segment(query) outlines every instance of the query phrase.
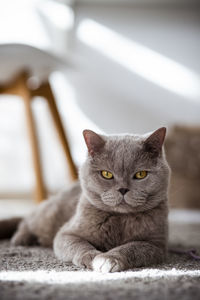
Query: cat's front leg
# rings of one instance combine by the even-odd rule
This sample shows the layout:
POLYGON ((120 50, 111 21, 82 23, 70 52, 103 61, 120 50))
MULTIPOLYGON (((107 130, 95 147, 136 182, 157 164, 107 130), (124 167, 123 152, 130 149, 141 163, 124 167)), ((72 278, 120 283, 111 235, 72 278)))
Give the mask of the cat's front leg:
POLYGON ((100 254, 95 257, 92 263, 92 267, 94 271, 103 272, 103 273, 112 272, 116 272, 125 270, 136 267, 143 267, 163 262, 165 258, 165 254, 166 252, 164 247, 160 247, 153 244, 149 242, 137 241, 135 242, 131 242, 117 247, 112 249, 105 253, 100 254))
POLYGON ((81 267, 85 267, 89 269, 92 269, 92 262, 96 255, 98 255, 102 253, 99 251, 87 241, 79 237, 72 234, 68 234, 63 232, 57 234, 54 240, 54 252, 57 258, 63 261, 67 262, 71 262, 76 265, 81 267))

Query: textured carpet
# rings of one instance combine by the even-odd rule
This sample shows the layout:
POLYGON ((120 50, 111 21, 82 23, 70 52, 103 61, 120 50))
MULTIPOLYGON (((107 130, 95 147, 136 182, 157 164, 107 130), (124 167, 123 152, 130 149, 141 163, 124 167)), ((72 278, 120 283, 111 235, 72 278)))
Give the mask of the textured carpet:
MULTIPOLYGON (((170 254, 166 263, 158 266, 153 266, 150 268, 144 268, 136 269, 125 272, 106 274, 101 274, 80 269, 70 264, 63 263, 56 260, 51 249, 36 247, 27 248, 23 247, 11 247, 8 241, 0 241, 0 299, 42 299, 92 299, 96 300, 103 299, 146 299, 150 300, 155 299, 179 299, 183 300, 190 299, 195 300, 200 299, 200 261, 195 260, 185 254, 170 254)), ((173 247, 177 246, 181 249, 188 249, 192 246, 200 252, 200 224, 185 224, 175 223, 170 225, 170 243, 173 247)))

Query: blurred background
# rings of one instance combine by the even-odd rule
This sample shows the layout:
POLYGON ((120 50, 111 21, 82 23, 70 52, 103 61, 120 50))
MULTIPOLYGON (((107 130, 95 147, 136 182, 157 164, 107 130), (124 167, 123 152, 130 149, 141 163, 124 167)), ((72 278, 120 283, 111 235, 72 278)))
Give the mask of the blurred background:
MULTIPOLYGON (((20 69, 28 68, 34 79, 43 80, 45 76, 49 77, 56 101, 69 142, 73 159, 77 167, 83 162, 86 154, 86 148, 83 142, 82 129, 89 128, 100 132, 113 133, 143 133, 152 131, 162 126, 167 126, 168 132, 166 143, 167 157, 172 170, 172 179, 170 191, 170 205, 174 208, 200 209, 200 27, 200 2, 193 0, 101 0, 62 0, 0 0, 0 83, 4 84, 17 74, 20 69), (41 67, 47 56, 48 60, 47 65, 53 68, 41 67), (38 58, 41 53, 46 54, 43 58, 38 58), (24 44, 32 47, 23 49, 24 44), (40 50, 39 54, 32 49, 40 50)), ((27 203, 34 206, 33 195, 35 180, 23 101, 17 96, 0 94, 0 202, 3 214, 4 204, 8 205, 10 199, 20 199, 18 209, 25 209, 27 203)), ((44 182, 50 194, 70 183, 68 167, 61 147, 45 100, 40 97, 33 100, 32 106, 37 129, 44 182)))

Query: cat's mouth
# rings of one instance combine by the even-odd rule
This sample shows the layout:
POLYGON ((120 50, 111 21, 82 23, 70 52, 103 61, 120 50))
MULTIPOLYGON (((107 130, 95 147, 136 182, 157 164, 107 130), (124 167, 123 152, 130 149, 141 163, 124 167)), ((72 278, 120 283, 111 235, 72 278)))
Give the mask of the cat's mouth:
POLYGON ((121 202, 117 205, 129 204, 125 201, 124 197, 123 195, 121 202))
POLYGON ((123 196, 120 202, 116 205, 117 207, 122 206, 127 206, 132 207, 132 205, 131 205, 127 202, 126 201, 124 197, 125 196, 123 196))
POLYGON ((122 208, 132 209, 136 207, 144 205, 145 201, 146 203, 145 199, 133 199, 128 193, 125 195, 117 195, 113 193, 105 191, 101 196, 103 203, 111 207, 121 208, 124 207, 122 208))
POLYGON ((143 206, 146 202, 146 200, 144 199, 139 199, 141 200, 137 199, 138 200, 131 199, 131 203, 128 202, 128 198, 126 201, 125 196, 123 196, 121 201, 120 202, 117 206, 121 206, 124 205, 128 206, 132 208, 143 206))

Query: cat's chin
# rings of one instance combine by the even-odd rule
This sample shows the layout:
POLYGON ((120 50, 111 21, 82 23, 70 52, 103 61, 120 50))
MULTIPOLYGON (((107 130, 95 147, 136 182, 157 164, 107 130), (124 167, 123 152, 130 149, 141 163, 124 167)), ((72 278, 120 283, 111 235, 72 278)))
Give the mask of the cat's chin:
POLYGON ((143 210, 145 202, 143 204, 139 204, 132 202, 131 204, 129 203, 124 199, 123 198, 120 204, 116 206, 116 209, 120 211, 121 212, 127 213, 128 211, 128 213, 133 212, 138 212, 143 210))
POLYGON ((137 205, 131 205, 125 201, 124 197, 119 197, 117 198, 110 198, 108 201, 108 198, 104 199, 104 198, 101 199, 103 204, 104 205, 111 211, 121 213, 132 213, 137 210, 137 205))
POLYGON ((132 198, 130 200, 130 197, 122 196, 117 195, 117 197, 112 195, 113 196, 108 197, 107 194, 105 198, 104 195, 105 194, 101 195, 101 199, 104 204, 109 206, 112 207, 124 207, 128 209, 129 208, 133 209, 139 207, 143 207, 141 206, 145 205, 146 201, 145 199, 140 199, 139 201, 132 198))
POLYGON ((116 204, 116 202, 114 205, 114 201, 108 203, 107 201, 103 201, 102 199, 97 200, 99 201, 94 201, 94 199, 88 198, 89 202, 98 209, 108 212, 112 212, 116 213, 127 214, 139 212, 142 212, 148 210, 145 205, 134 205, 134 206, 129 204, 123 200, 116 204))

